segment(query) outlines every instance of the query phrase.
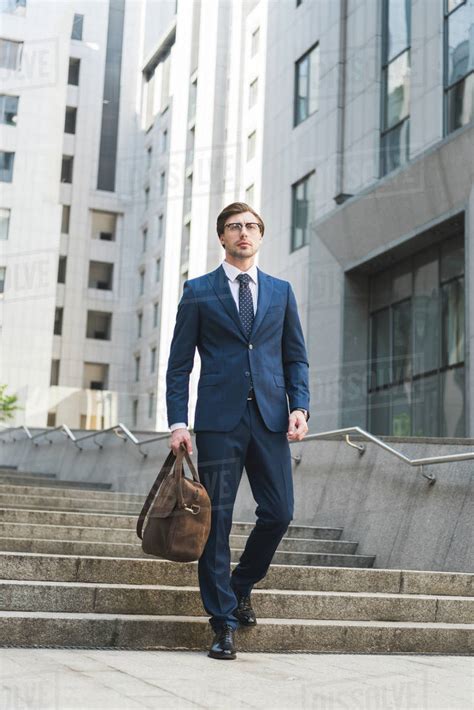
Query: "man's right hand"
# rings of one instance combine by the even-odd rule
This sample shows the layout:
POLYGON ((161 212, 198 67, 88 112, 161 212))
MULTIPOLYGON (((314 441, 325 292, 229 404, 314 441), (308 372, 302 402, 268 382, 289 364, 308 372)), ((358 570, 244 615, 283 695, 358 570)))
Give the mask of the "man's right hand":
POLYGON ((188 429, 184 428, 178 428, 173 431, 171 435, 171 440, 170 447, 173 451, 176 456, 183 442, 187 450, 190 455, 192 454, 192 442, 190 433, 188 429))

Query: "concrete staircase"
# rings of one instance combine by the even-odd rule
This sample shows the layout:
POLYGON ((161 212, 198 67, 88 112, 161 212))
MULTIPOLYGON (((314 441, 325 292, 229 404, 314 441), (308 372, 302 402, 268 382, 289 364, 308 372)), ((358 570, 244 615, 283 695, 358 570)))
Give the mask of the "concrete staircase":
MULTIPOLYGON (((213 636, 201 603, 197 579, 197 563, 180 564, 145 556, 135 532, 136 520, 145 496, 112 492, 105 485, 58 481, 50 474, 27 474, 0 468, 0 646, 119 647, 141 649, 207 649, 213 636)), ((357 542, 341 540, 342 529, 291 525, 277 552, 266 578, 255 588, 252 596, 259 623, 253 629, 239 629, 237 639, 238 649, 251 651, 471 653, 474 649, 473 578, 470 574, 373 569, 374 557, 357 554, 357 542)), ((232 563, 237 561, 253 524, 235 522, 231 532, 232 563)))

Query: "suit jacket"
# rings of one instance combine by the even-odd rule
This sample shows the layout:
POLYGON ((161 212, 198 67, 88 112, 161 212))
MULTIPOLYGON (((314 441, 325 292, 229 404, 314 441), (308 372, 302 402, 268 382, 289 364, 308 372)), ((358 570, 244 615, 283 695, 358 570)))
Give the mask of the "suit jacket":
POLYGON ((271 276, 258 269, 258 295, 257 308, 250 338, 246 337, 224 268, 220 266, 212 272, 186 281, 178 308, 166 375, 166 397, 168 424, 188 421, 189 376, 192 370, 196 346, 201 359, 201 369, 195 413, 194 430, 229 431, 236 427, 244 412, 251 377, 259 410, 268 429, 275 432, 287 431, 289 411, 299 407, 309 410, 308 360, 294 292, 289 282, 271 276))

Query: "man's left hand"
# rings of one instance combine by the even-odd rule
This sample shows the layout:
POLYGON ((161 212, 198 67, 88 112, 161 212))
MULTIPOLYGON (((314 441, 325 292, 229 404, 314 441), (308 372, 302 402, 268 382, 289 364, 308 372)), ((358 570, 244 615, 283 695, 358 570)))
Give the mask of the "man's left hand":
POLYGON ((308 431, 308 427, 304 413, 298 410, 296 410, 290 413, 289 419, 289 423, 287 435, 288 440, 293 441, 297 441, 302 440, 308 431))

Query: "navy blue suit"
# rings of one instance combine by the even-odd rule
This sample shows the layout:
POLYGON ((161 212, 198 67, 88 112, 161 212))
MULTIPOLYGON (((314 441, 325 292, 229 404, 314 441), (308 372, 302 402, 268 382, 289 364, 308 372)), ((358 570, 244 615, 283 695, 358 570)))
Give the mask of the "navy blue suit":
POLYGON ((211 498, 212 506, 211 532, 198 566, 200 588, 204 607, 211 616, 210 622, 215 630, 224 622, 237 628, 238 622, 232 613, 236 606, 235 589, 248 594, 255 583, 264 577, 275 551, 293 516, 293 487, 290 452, 287 437, 289 411, 299 407, 309 410, 308 361, 294 293, 289 282, 271 276, 258 269, 258 302, 251 333, 247 339, 223 266, 208 274, 186 281, 178 308, 166 376, 166 396, 168 423, 188 422, 189 379, 197 346, 201 361, 201 367, 194 423, 200 477, 211 498), (229 540, 234 502, 244 465, 256 503, 257 521, 238 564, 230 577, 230 557, 229 540), (253 385, 255 399, 247 400, 250 380, 253 385))

